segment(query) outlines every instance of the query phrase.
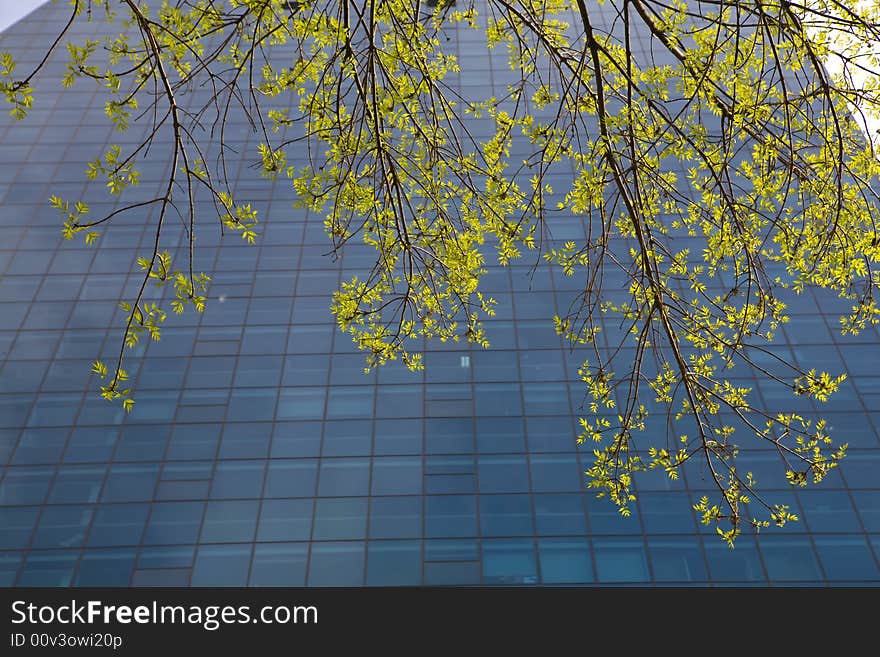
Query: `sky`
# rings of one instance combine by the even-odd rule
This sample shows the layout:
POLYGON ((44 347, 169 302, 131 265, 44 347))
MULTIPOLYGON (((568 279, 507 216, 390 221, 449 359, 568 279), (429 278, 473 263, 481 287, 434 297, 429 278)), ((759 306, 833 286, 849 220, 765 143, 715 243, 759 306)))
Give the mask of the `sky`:
POLYGON ((47 0, 0 0, 0 32, 19 20, 47 0))
MULTIPOLYGON (((849 83, 854 88, 860 88, 868 86, 880 76, 880 71, 877 64, 871 60, 872 55, 876 55, 880 50, 880 43, 862 43, 858 45, 845 33, 837 31, 836 36, 833 40, 839 53, 843 53, 852 58, 853 64, 848 67, 849 83)), ((873 143, 876 149, 880 149, 880 108, 869 112, 868 108, 860 106, 851 108, 858 124, 873 143)), ((832 53, 826 58, 825 63, 826 68, 831 75, 839 75, 844 69, 844 61, 838 54, 832 53)), ((854 9, 858 7, 869 7, 868 0, 855 0, 855 4, 849 6, 854 9)), ((818 26, 811 29, 818 31, 818 26)))

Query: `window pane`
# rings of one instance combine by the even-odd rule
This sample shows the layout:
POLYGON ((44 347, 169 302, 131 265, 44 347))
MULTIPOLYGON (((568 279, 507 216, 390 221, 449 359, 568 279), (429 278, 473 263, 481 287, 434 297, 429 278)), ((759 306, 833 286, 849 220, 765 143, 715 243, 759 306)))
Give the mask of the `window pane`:
POLYGON ((376 541, 369 543, 367 561, 367 585, 393 586, 414 585, 421 583, 422 572, 421 541, 376 541))
POLYGON ((316 500, 314 536, 315 540, 328 539, 351 539, 364 538, 366 534, 367 512, 367 498, 326 498, 316 500))
POLYGON ((254 501, 216 501, 208 503, 201 535, 201 541, 209 543, 216 542, 248 541, 253 540, 256 527, 258 502, 254 501))
POLYGON ((529 495, 482 495, 479 500, 480 506, 480 529, 483 536, 522 536, 534 534, 532 519, 531 503, 529 495))
MULTIPOLYGON (((648 539, 649 549, 655 579, 662 581, 676 581, 680 582, 703 581, 707 579, 706 571, 698 537, 694 537, 685 539, 665 539, 653 537, 648 539)), ((710 536, 709 540, 717 540, 710 536)))
POLYGON ((593 540, 598 580, 602 582, 645 582, 649 580, 647 564, 644 548, 641 539, 601 539, 593 540))
POLYGON ((849 580, 867 582, 880 580, 880 572, 864 537, 860 536, 842 537, 815 537, 816 547, 826 575, 829 580, 849 580))
POLYGON ((97 509, 88 542, 89 546, 103 546, 136 545, 140 543, 150 506, 146 504, 122 504, 118 505, 104 505, 97 509))
POLYGON ((360 542, 352 543, 316 543, 312 544, 308 581, 308 586, 360 586, 363 582, 364 552, 364 544, 360 542))
POLYGON ((305 582, 308 547, 307 543, 290 543, 288 544, 268 544, 255 546, 249 586, 303 586, 305 582))
POLYGON ((259 525, 257 536, 257 541, 276 541, 309 540, 311 535, 312 520, 314 503, 312 499, 296 499, 292 500, 264 500, 261 507, 259 525))
POLYGON ((565 538, 567 539, 539 539, 538 548, 542 582, 546 584, 567 583, 583 583, 593 581, 592 565, 590 559, 590 549, 587 540, 583 538, 577 539, 565 538))
POLYGON ((370 502, 370 538, 411 538, 420 537, 422 533, 422 498, 413 496, 411 497, 404 497, 372 498, 370 502))
POLYGON ((192 575, 192 586, 228 587, 238 587, 246 585, 248 569, 251 556, 251 545, 224 545, 222 546, 203 546, 199 548, 192 575))
POLYGON ((534 543, 530 540, 504 539, 483 540, 483 583, 488 584, 532 584, 537 582, 535 551, 534 543))

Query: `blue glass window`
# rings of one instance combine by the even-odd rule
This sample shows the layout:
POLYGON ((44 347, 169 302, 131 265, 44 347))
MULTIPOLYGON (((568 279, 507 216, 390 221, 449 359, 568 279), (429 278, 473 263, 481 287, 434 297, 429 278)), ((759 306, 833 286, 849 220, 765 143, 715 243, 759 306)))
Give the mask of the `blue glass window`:
POLYGON ((476 423, 477 449, 482 453, 522 453, 525 449, 525 443, 522 419, 518 418, 477 418, 476 423))
MULTIPOLYGON (((286 351, 293 354, 325 354, 329 352, 335 326, 327 325, 319 326, 291 326, 289 334, 286 351)), ((295 313, 292 321, 299 321, 295 313)), ((326 368, 327 359, 325 357, 324 362, 326 368)), ((287 366, 284 373, 287 377, 287 366)), ((295 382, 289 385, 297 385, 295 382)), ((323 383, 327 379, 320 381, 323 383)))
POLYGON ((475 585, 481 582, 481 572, 480 563, 476 561, 470 562, 440 562, 424 564, 424 585, 444 585, 448 586, 459 585, 475 585))
POLYGON ((79 550, 53 550, 49 551, 31 552, 27 557, 17 584, 21 586, 41 587, 65 587, 70 585, 73 574, 79 555, 79 550))
MULTIPOLYGON (((0 369, 0 378, 8 388, 19 392, 26 391, 35 392, 39 390, 48 366, 48 362, 30 361, 19 361, 9 360, 0 369)), ((62 389, 69 390, 71 385, 69 381, 62 389)), ((57 388, 47 386, 45 389, 52 390, 57 388)))
POLYGON ((830 580, 846 580, 867 582, 880 580, 880 572, 864 536, 816 536, 814 540, 826 577, 830 580))
POLYGON ((371 498, 370 505, 369 534, 371 538, 413 538, 420 537, 422 533, 422 498, 413 496, 409 497, 379 497, 371 498))
POLYGON ((261 421, 272 417, 275 411, 275 405, 278 392, 276 388, 243 388, 241 389, 233 389, 230 395, 229 404, 227 411, 227 420, 234 421, 261 421))
POLYGON ((430 474, 425 477, 425 493, 430 494, 459 493, 471 493, 475 491, 476 483, 474 474, 430 474))
POLYGON ((392 455, 421 454, 423 437, 422 420, 410 419, 379 419, 375 421, 374 452, 378 455, 392 455))
POLYGON ((542 583, 551 584, 584 583, 593 581, 593 573, 590 548, 588 542, 585 538, 543 538, 538 540, 538 551, 542 583))
POLYGON ((242 329, 237 325, 228 327, 208 326, 202 326, 199 330, 197 339, 192 350, 193 356, 229 356, 234 355, 238 352, 242 329))
POLYGON ((369 456, 371 440, 371 424, 362 420, 343 420, 341 421, 329 421, 323 424, 323 442, 320 453, 324 456, 369 456))
MULTIPOLYGON (((542 350, 540 351, 525 351, 519 353, 520 369, 524 381, 561 381, 566 379, 565 369, 563 365, 562 352, 553 350, 542 350)), ((567 388, 563 386, 561 398, 567 403, 568 399, 567 388)), ((547 316, 553 316, 551 311, 547 316)))
POLYGON ((307 585, 312 586, 359 586, 363 583, 364 573, 364 544, 360 542, 317 542, 312 544, 307 585))
POLYGON ((177 358, 155 358, 151 360, 150 366, 141 370, 137 380, 137 387, 144 390, 153 389, 169 389, 182 387, 188 364, 186 360, 177 358))
MULTIPOLYGON (((696 537, 680 538, 667 538, 649 537, 648 544, 655 580, 680 582, 703 581, 707 579, 706 569, 699 543, 696 537)), ((710 540, 717 540, 710 537, 710 540)))
POLYGON ((485 493, 518 492, 528 492, 528 469, 525 456, 520 455, 504 456, 479 456, 478 461, 478 479, 480 492, 485 493))
POLYGON ((216 465, 210 495, 214 499, 228 499, 257 498, 261 496, 266 465, 264 461, 221 461, 216 465))
POLYGON ((696 531, 696 526, 692 515, 690 498, 686 492, 674 493, 657 492, 638 495, 639 511, 646 533, 692 533, 696 531))
POLYGON ((273 424, 266 422, 257 422, 255 423, 227 423, 224 428, 219 454, 219 458, 223 459, 240 458, 265 458, 269 450, 269 444, 273 429, 273 424))
POLYGON ((90 550, 84 553, 73 585, 77 586, 114 587, 127 587, 134 567, 136 552, 135 548, 90 550))
POLYGON ((271 354, 275 355, 284 353, 288 335, 288 326, 247 326, 241 341, 241 355, 271 354))
POLYGON ((563 383, 526 383, 522 385, 525 405, 525 413, 527 417, 546 415, 556 415, 570 412, 568 396, 568 386, 563 383))
POLYGON ((853 491, 853 497, 864 527, 869 532, 880 532, 880 490, 875 491, 853 491))
POLYGON ((28 303, 16 302, 10 303, 0 303, 0 329, 5 330, 15 330, 19 327, 29 307, 28 303))
POLYGON ((92 503, 96 502, 105 476, 106 466, 79 465, 75 466, 64 466, 59 469, 55 479, 49 499, 49 503, 92 503))
POLYGON ((93 507, 87 506, 51 506, 44 509, 33 539, 33 546, 47 548, 67 548, 79 546, 84 542, 93 513, 93 507))
POLYGON ((425 356, 425 372, 427 380, 436 383, 468 382, 471 377, 471 362, 469 352, 457 352, 428 352, 425 356))
POLYGON ((564 452, 577 450, 571 417, 567 415, 535 418, 526 417, 526 425, 528 432, 528 446, 530 452, 564 452))
POLYGON ((483 581, 486 584, 533 584, 537 582, 535 548, 533 540, 517 539, 490 539, 482 541, 483 581))
POLYGON ((279 397, 277 419, 297 419, 301 420, 314 419, 321 419, 324 414, 324 400, 326 392, 325 388, 282 388, 279 397))
POLYGON ((135 587, 185 587, 190 585, 191 575, 191 569, 145 569, 143 570, 135 570, 132 574, 131 586, 135 587))
POLYGON ((314 501, 310 499, 294 499, 290 500, 264 500, 261 506, 257 537, 257 541, 283 541, 308 540, 311 536, 314 501))
POLYGON ((479 500, 480 510, 480 529, 483 536, 531 536, 534 532, 532 518, 531 502, 529 495, 481 495, 479 500))
MULTIPOLYGON (((515 352, 489 350, 487 351, 478 351, 471 354, 473 377, 476 382, 491 382, 510 381, 519 379, 519 373, 515 356, 515 352)), ((494 334, 491 339, 493 346, 498 347, 494 334)))
POLYGON ((649 580, 649 574, 644 546, 641 539, 618 539, 596 538, 593 542, 596 563, 597 577, 600 582, 644 582, 649 580))
POLYGON ((330 374, 329 385, 336 386, 364 385, 375 383, 376 375, 375 371, 365 372, 365 357, 361 352, 352 354, 336 354, 330 356, 330 374))
POLYGON ((0 552, 0 586, 7 587, 12 587, 21 562, 22 553, 18 552, 0 552))
POLYGON ((808 538, 802 536, 788 535, 762 535, 758 543, 771 581, 803 581, 820 579, 821 577, 813 548, 808 538))
POLYGON ((89 547, 136 545, 140 543, 150 506, 146 504, 115 504, 113 505, 103 505, 97 508, 88 541, 89 547))
POLYGON ((533 490, 543 492, 570 491, 582 489, 582 471, 574 454, 568 455, 530 455, 530 465, 533 490))
POLYGON ((424 372, 411 370, 405 365, 396 360, 385 364, 378 368, 377 375, 377 380, 380 385, 391 384, 401 384, 401 383, 413 385, 421 383, 424 378, 424 372))
POLYGON ((306 457, 315 457, 319 455, 321 447, 321 438, 322 424, 318 422, 277 422, 274 427, 271 444, 270 457, 274 459, 279 458, 306 457))
POLYGON ((822 413, 827 422, 827 432, 841 443, 847 443, 850 449, 859 448, 877 448, 880 438, 871 423, 866 414, 857 412, 839 413, 822 413))
POLYGON ((535 516, 538 535, 573 535, 586 533, 586 522, 583 495, 575 493, 573 494, 534 494, 535 516))
POLYGON ((174 427, 168 449, 167 458, 171 460, 187 459, 213 458, 216 452, 222 425, 218 424, 181 424, 174 427))
POLYGON ((16 447, 19 433, 18 429, 0 429, 0 466, 5 465, 8 461, 12 453, 16 447))
POLYGON ((342 458, 328 459, 321 460, 318 495, 325 496, 368 495, 370 477, 370 460, 366 458, 342 458))
POLYGON ((204 519, 201 535, 201 541, 207 543, 242 541, 253 541, 258 514, 258 501, 213 501, 208 503, 204 519))
POLYGON ((183 568, 190 568, 193 564, 195 552, 195 546, 191 545, 187 546, 159 547, 150 547, 146 546, 141 549, 138 561, 138 567, 144 569, 160 569, 183 568))
POLYGON ((711 578, 717 581, 742 582, 747 583, 765 580, 764 569, 753 539, 749 536, 742 534, 736 541, 736 548, 732 550, 716 536, 707 537, 704 548, 711 578))
MULTIPOLYGON (((318 270, 314 271, 304 270, 299 273, 296 286, 296 294, 301 296, 304 295, 314 295, 326 298, 329 295, 334 291, 338 284, 339 278, 339 274, 334 271, 324 271, 318 270)), ((316 237, 319 244, 323 244, 326 239, 325 235, 319 233, 316 237)), ((326 320, 326 317, 322 317, 321 320, 326 320)), ((311 226, 306 230, 311 230, 311 226)))
POLYGON ((279 324, 288 322, 293 304, 293 299, 284 297, 254 297, 250 299, 246 322, 253 327, 254 325, 279 324))
POLYGON ((263 496, 267 498, 280 497, 311 497, 315 495, 315 487, 317 475, 317 459, 300 459, 296 460, 273 460, 269 462, 263 496))
POLYGON ((374 495, 395 495, 418 494, 422 492, 422 459, 418 457, 376 457, 373 461, 371 492, 374 495))
POLYGON ((73 424, 77 414, 81 397, 81 394, 47 393, 42 393, 36 398, 28 422, 28 427, 41 427, 45 426, 66 427, 73 424))
MULTIPOLYGON (((74 391, 81 390, 89 384, 86 377, 91 366, 90 361, 78 359, 76 360, 54 360, 47 368, 38 364, 34 364, 33 371, 45 372, 45 377, 42 381, 42 390, 47 391, 74 391)), ((92 410, 87 407, 81 412, 80 423, 85 422, 89 414, 87 411, 92 410)), ((82 353, 94 353, 100 346, 92 346, 91 351, 82 353)), ((133 377, 137 366, 130 373, 133 377)), ((28 363, 29 369, 32 363, 28 363)), ((7 375, 5 369, 3 375, 7 375)))
POLYGON ((430 538, 451 537, 463 537, 476 535, 476 508, 475 497, 471 495, 454 495, 434 496, 430 495, 425 497, 425 536, 430 538))
POLYGON ((519 384, 502 383, 492 384, 474 384, 474 394, 477 416, 522 416, 523 412, 519 384))
POLYGON ((281 362, 277 356, 261 356, 249 355, 238 359, 233 385, 237 387, 254 387, 278 385, 281 375, 281 362))
POLYGON ((842 461, 839 467, 850 487, 855 488, 876 488, 877 474, 880 469, 880 453, 872 451, 853 451, 842 461))
POLYGON ((225 414, 229 391, 225 389, 186 389, 182 391, 176 419, 181 422, 208 422, 222 420, 225 414))
POLYGON ((301 586, 305 585, 308 550, 308 543, 287 543, 285 544, 259 544, 255 546, 249 586, 301 586))
MULTIPOLYGON (((24 425, 31 408, 33 400, 33 395, 28 394, 26 395, 0 395, 0 426, 9 427, 19 427, 24 425)), ((3 304, 0 304, 0 319, 3 315, 3 304)))
POLYGON ((144 543, 148 545, 158 545, 192 543, 197 541, 205 506, 205 502, 161 502, 153 504, 147 529, 144 538, 144 543))
POLYGON ((113 502, 148 501, 152 499, 159 470, 159 464, 139 465, 112 465, 109 472, 102 495, 102 501, 113 502))
POLYGON ((421 541, 375 541, 369 543, 367 558, 367 572, 366 585, 394 586, 416 585, 421 583, 422 572, 421 541))
POLYGON ((833 531, 850 532, 856 532, 861 530, 858 518, 850 501, 849 496, 845 491, 833 491, 817 489, 801 490, 796 492, 804 511, 804 518, 809 528, 814 532, 829 532, 833 531))
POLYGON ((560 347, 560 339, 554 332, 546 320, 527 320, 525 321, 519 321, 516 325, 516 332, 518 339, 518 344, 520 349, 526 351, 538 349, 554 349, 558 350, 560 347))
POLYGON ((316 500, 314 528, 314 539, 319 540, 354 539, 362 539, 366 537, 367 515, 367 506, 368 500, 364 498, 320 498, 316 500))
POLYGON ((381 385, 376 387, 375 418, 398 418, 421 417, 423 413, 423 406, 422 385, 381 385))
POLYGON ((0 524, 4 528, 0 535, 0 548, 23 548, 27 546, 40 509, 39 507, 0 507, 0 524))
POLYGON ((151 424, 142 426, 126 426, 122 428, 114 456, 115 461, 148 461, 155 460, 163 454, 169 438, 170 427, 168 425, 151 424))
POLYGON ((232 545, 212 546, 200 546, 192 573, 191 586, 222 587, 238 587, 247 585, 247 576, 251 553, 251 545, 232 545))
POLYGON ((425 449, 427 454, 449 454, 472 453, 474 449, 473 421, 469 416, 460 418, 430 418, 425 421, 425 449))
POLYGON ((178 391, 153 391, 143 390, 138 396, 137 401, 139 408, 137 415, 130 415, 126 418, 131 422, 144 423, 156 421, 170 421, 174 419, 179 395, 178 391))
POLYGON ((425 541, 425 562, 439 562, 478 561, 480 552, 479 542, 475 539, 436 539, 425 541))

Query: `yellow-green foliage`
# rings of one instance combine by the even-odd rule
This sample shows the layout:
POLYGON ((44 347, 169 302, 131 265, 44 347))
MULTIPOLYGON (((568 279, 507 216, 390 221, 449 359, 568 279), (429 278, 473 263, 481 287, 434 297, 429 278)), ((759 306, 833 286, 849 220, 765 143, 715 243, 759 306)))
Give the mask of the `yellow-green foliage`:
MULTIPOLYGON (((798 519, 786 508, 758 495, 752 474, 736 468, 739 441, 760 440, 785 458, 784 478, 796 487, 819 481, 846 454, 818 421, 761 405, 730 373, 744 367, 796 395, 825 403, 845 382, 845 376, 780 361, 768 367, 764 347, 790 318, 782 298, 816 287, 846 299, 852 311, 839 318, 841 331, 849 335, 880 322, 875 293, 880 285, 877 186, 880 162, 848 112, 856 104, 870 114, 880 109, 877 75, 856 87, 844 71, 832 74, 821 65, 828 54, 880 38, 880 11, 873 2, 846 9, 831 0, 797 4, 770 0, 729 3, 698 17, 683 0, 600 2, 619 28, 611 35, 591 1, 534 0, 470 2, 214 0, 162 4, 154 13, 132 0, 86 4, 74 1, 71 21, 86 20, 100 7, 115 26, 105 38, 68 44, 65 86, 92 79, 108 94, 105 114, 118 131, 145 119, 170 139, 170 179, 163 195, 91 220, 87 204, 51 197, 68 240, 81 232, 90 245, 101 237, 95 228, 122 212, 150 209, 157 215, 155 249, 135 260, 144 280, 136 298, 122 303, 126 325, 116 366, 94 363, 104 398, 134 404, 122 365, 125 346, 160 337, 167 310, 145 296, 149 284, 173 286, 172 313, 204 309, 209 278, 191 269, 197 223, 192 201, 195 188, 207 189, 216 211, 205 218, 255 243, 259 216, 247 199, 233 198, 223 160, 206 162, 203 146, 222 132, 228 108, 243 107, 250 113, 258 145, 251 155, 264 178, 289 187, 297 205, 321 216, 334 254, 356 241, 374 251, 374 265, 341 284, 329 304, 339 326, 366 355, 366 369, 398 358, 414 370, 423 367, 419 346, 425 338, 490 344, 483 322, 496 304, 479 286, 488 257, 502 264, 544 261, 584 285, 570 307, 547 322, 570 346, 590 355, 579 370, 586 396, 579 440, 594 451, 587 484, 628 515, 635 499, 634 476, 657 468, 673 479, 693 461, 718 489, 693 507, 731 547, 745 522, 758 529, 798 519), (453 89, 461 67, 446 35, 456 31, 482 32, 492 56, 506 57, 514 82, 482 99, 462 98, 453 89), (176 267, 161 245, 163 221, 179 213, 190 237, 189 261, 176 267), (195 84, 211 85, 218 97, 195 116, 182 111, 177 99, 195 84), (650 407, 692 428, 677 435, 646 435, 650 407), (546 243, 557 222, 584 222, 588 240, 546 243), (549 184, 549 171, 571 170, 570 184, 549 184), (473 119, 489 123, 489 135, 475 136, 467 128, 473 119), (307 137, 289 142, 281 138, 292 125, 307 137), (663 57, 636 59, 646 43, 663 57), (287 159, 306 151, 309 165, 293 166, 287 159), (681 235, 697 240, 696 249, 675 246, 681 235)), ((150 141, 131 147, 112 145, 88 164, 87 174, 120 197, 139 180, 136 163, 149 152, 150 141)), ((0 90, 20 120, 36 100, 10 53, 0 53, 0 90)), ((875 56, 847 61, 861 69, 880 68, 875 56)))

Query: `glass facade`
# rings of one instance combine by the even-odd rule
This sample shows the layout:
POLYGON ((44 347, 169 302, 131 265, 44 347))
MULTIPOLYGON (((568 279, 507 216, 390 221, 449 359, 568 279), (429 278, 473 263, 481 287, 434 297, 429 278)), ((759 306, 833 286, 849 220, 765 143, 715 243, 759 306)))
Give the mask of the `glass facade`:
MULTIPOLYGON (((196 268, 213 273, 206 312, 170 319, 160 342, 140 346, 128 363, 136 389, 137 407, 129 416, 98 398, 88 366, 97 356, 112 360, 122 336, 118 300, 129 297, 140 279, 131 269, 134 254, 151 248, 154 214, 124 215, 92 246, 62 240, 58 213, 47 204, 49 194, 89 200, 95 214, 112 211, 115 201, 85 179, 85 163, 112 143, 134 144, 142 133, 113 133, 103 113, 103 92, 84 82, 62 91, 63 56, 56 56, 36 84, 36 106, 24 122, 0 121, 0 585, 41 586, 616 584, 880 584, 880 379, 876 375, 879 335, 875 329, 845 340, 836 328, 840 302, 809 291, 790 300, 792 319, 774 344, 777 355, 827 371, 846 370, 851 378, 822 411, 837 437, 851 446, 844 464, 815 489, 786 489, 776 454, 743 437, 741 461, 775 498, 789 503, 802 522, 740 538, 732 552, 691 512, 691 505, 713 487, 695 466, 676 482, 652 471, 637 478, 638 500, 630 519, 586 490, 583 473, 592 454, 576 446, 576 424, 584 394, 576 372, 583 358, 562 345, 549 318, 567 308, 581 281, 524 260, 510 267, 489 266, 483 289, 498 300, 497 315, 485 325, 493 347, 485 350, 458 343, 427 343, 422 374, 392 364, 364 375, 364 357, 335 327, 328 300, 340 282, 370 266, 371 251, 353 244, 338 261, 331 261, 322 217, 293 209, 290 185, 259 180, 249 155, 236 162, 237 193, 261 212, 261 235, 255 247, 202 222, 196 268)), ((0 35, 0 50, 12 51, 22 71, 37 63, 66 17, 67 7, 50 4, 0 35)), ((483 35, 465 31, 448 35, 461 60, 460 92, 476 96, 510 81, 505 62, 487 56, 483 35)), ((148 198, 166 172, 160 157, 142 165, 142 185, 123 194, 122 202, 148 198)), ((813 411, 808 403, 744 377, 767 402, 813 411)), ((585 239, 582 220, 570 217, 551 226, 553 241, 585 239)), ((242 123, 229 142, 241 153, 255 153, 256 142, 242 123)), ((184 249, 183 229, 167 233, 184 249)), ((74 34, 84 38, 94 27, 75 25, 74 34)), ((490 128, 475 120, 474 134, 490 128)))

